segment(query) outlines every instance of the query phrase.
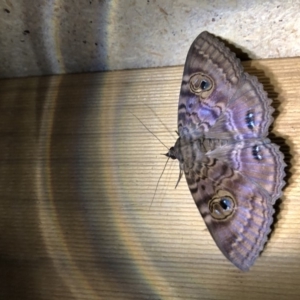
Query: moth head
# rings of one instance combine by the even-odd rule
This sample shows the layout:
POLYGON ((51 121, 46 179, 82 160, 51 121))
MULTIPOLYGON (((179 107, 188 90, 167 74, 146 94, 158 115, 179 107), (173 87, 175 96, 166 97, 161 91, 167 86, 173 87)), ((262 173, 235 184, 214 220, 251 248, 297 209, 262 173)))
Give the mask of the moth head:
POLYGON ((173 159, 173 160, 177 159, 177 156, 175 147, 171 147, 167 153, 165 154, 163 154, 169 158, 173 159))
POLYGON ((174 146, 170 148, 168 152, 165 154, 164 155, 174 160, 177 159, 182 165, 183 161, 183 157, 182 154, 180 150, 182 146, 181 145, 181 138, 179 137, 176 142, 174 146))
POLYGON ((210 213, 213 218, 219 220, 225 220, 232 216, 234 214, 236 206, 236 202, 234 197, 230 192, 223 190, 219 190, 209 202, 208 204, 210 213))
POLYGON ((208 98, 213 91, 214 89, 214 82, 212 78, 202 73, 194 73, 190 78, 190 91, 195 94, 201 97, 201 99, 205 99, 208 98))

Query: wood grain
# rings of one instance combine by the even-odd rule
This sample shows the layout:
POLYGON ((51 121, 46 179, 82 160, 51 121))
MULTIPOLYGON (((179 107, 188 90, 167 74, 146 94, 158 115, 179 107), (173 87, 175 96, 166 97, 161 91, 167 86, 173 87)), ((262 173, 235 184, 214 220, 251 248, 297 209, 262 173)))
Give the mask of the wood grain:
POLYGON ((159 154, 168 152, 156 137, 169 147, 176 141, 177 106, 183 66, 178 67, 19 79, 1 80, 0 89, 1 200, 0 237, 0 299, 263 299, 300 299, 300 220, 299 184, 300 116, 300 58, 243 62, 246 71, 257 76, 264 85, 276 109, 271 136, 285 154, 287 165, 287 182, 282 199, 277 202, 274 230, 264 251, 248 273, 242 273, 226 260, 215 245, 200 216, 184 180, 175 188, 179 172, 178 162, 169 162, 161 179, 151 206, 152 197, 167 158, 159 154))

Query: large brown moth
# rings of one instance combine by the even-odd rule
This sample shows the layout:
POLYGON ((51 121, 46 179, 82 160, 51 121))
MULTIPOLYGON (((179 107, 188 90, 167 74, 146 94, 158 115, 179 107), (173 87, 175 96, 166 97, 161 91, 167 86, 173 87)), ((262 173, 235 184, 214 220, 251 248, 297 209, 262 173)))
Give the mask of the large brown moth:
POLYGON ((178 107, 178 138, 175 144, 166 155, 173 159, 178 159, 180 166, 180 174, 184 173, 188 186, 196 204, 214 240, 225 257, 241 270, 246 271, 251 267, 262 250, 267 239, 273 219, 273 204, 281 195, 285 177, 283 156, 278 147, 267 138, 269 127, 273 120, 272 115, 274 109, 270 106, 271 102, 262 86, 255 77, 245 73, 239 59, 219 40, 207 32, 202 32, 195 40, 189 50, 185 63, 178 107))

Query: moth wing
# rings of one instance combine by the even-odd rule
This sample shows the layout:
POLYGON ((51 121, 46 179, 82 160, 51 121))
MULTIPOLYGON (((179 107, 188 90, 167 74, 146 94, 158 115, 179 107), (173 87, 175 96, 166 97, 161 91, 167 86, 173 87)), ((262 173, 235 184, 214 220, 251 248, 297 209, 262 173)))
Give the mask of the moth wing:
POLYGON ((178 132, 181 137, 184 127, 195 132, 196 137, 200 137, 213 126, 226 107, 228 103, 236 91, 239 83, 243 75, 243 69, 239 60, 222 42, 207 32, 202 32, 194 41, 189 50, 185 63, 181 88, 178 107, 178 132), (197 87, 201 82, 201 78, 207 81, 210 85, 210 89, 204 92, 197 92, 197 87))
POLYGON ((286 165, 283 159, 283 155, 279 150, 279 146, 272 143, 269 139, 257 140, 250 139, 248 140, 238 141, 231 144, 226 144, 215 149, 205 154, 211 158, 217 159, 228 165, 229 167, 243 175, 250 182, 252 182, 262 189, 267 193, 272 204, 281 196, 283 187, 285 183, 283 179, 285 175, 284 169, 286 165))
POLYGON ((272 221, 273 210, 271 198, 262 188, 247 178, 237 171, 232 169, 228 164, 216 159, 210 158, 203 164, 197 166, 185 174, 188 185, 195 202, 211 234, 217 245, 226 258, 241 270, 246 271, 251 267, 262 250, 269 234, 272 221))
POLYGON ((263 89, 262 84, 258 82, 257 78, 246 73, 245 73, 242 80, 239 83, 237 89, 220 116, 214 124, 205 135, 206 138, 214 139, 241 140, 245 139, 262 138, 267 136, 269 127, 273 121, 272 114, 274 110, 271 106, 271 100, 267 97, 267 93, 263 89))

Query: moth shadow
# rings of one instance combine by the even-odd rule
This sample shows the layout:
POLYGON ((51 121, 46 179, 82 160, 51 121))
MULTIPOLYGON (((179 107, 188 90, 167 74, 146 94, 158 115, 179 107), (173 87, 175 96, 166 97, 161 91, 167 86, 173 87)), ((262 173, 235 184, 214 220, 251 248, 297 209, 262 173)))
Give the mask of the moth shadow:
POLYGON ((218 36, 218 40, 219 39, 223 42, 226 47, 230 49, 234 54, 235 52, 236 57, 242 61, 247 61, 251 60, 248 53, 245 52, 240 48, 232 44, 226 40, 221 37, 218 36))
MULTIPOLYGON (((275 133, 271 132, 269 135, 270 140, 276 144, 280 146, 280 151, 285 154, 284 155, 284 161, 286 165, 284 169, 285 173, 284 182, 285 180, 285 186, 283 187, 283 191, 288 187, 291 180, 292 174, 292 159, 293 157, 291 153, 291 149, 289 145, 287 140, 282 137, 276 135, 275 133)), ((284 202, 281 196, 281 198, 276 201, 273 207, 275 211, 273 216, 273 220, 274 220, 271 226, 272 231, 269 235, 269 237, 271 236, 273 231, 276 224, 279 219, 279 215, 282 208, 283 210, 284 202)))

